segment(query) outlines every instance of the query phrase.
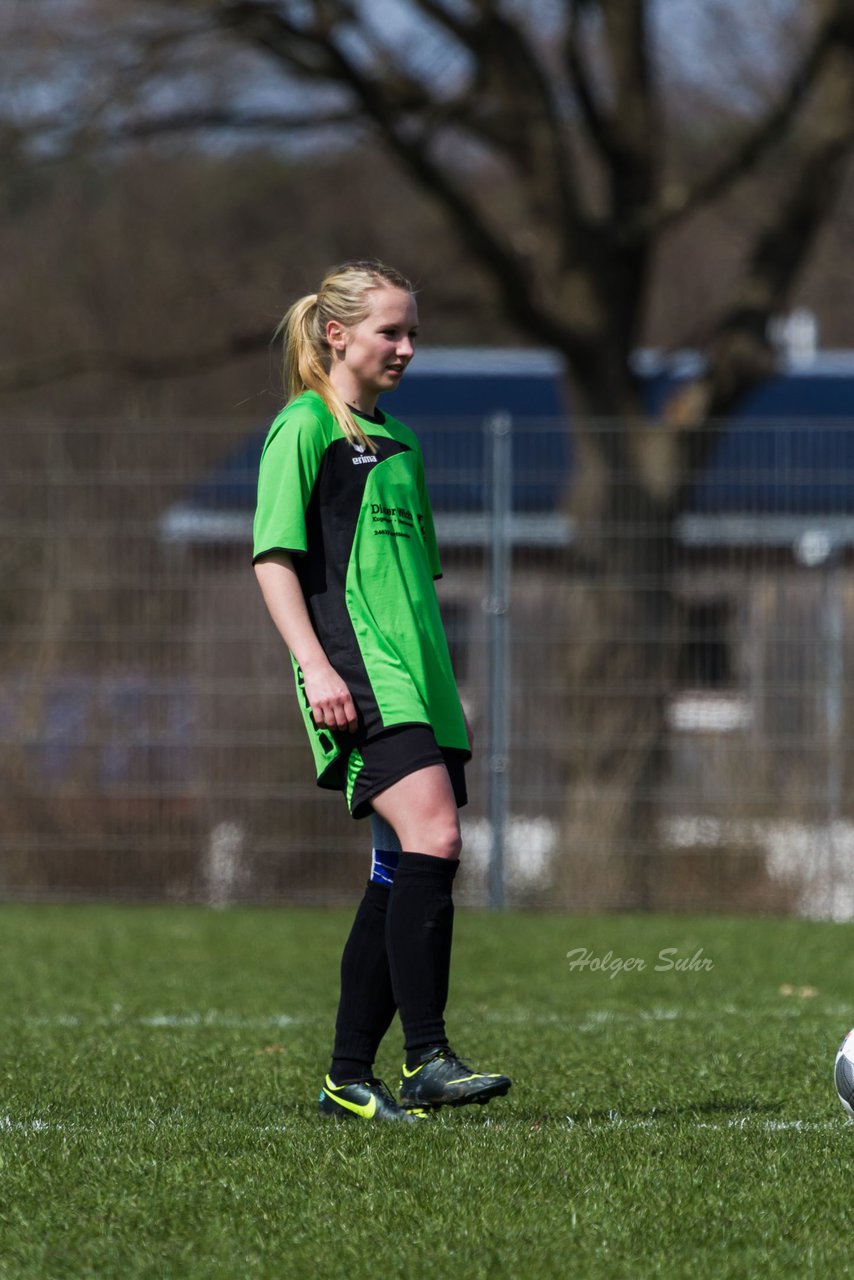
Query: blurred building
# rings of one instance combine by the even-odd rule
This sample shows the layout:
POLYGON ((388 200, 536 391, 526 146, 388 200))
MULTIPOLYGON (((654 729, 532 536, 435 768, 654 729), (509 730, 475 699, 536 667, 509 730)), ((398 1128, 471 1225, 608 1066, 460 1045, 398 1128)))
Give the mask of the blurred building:
MULTIPOLYGON (((851 720, 842 674, 853 662, 854 583, 850 556, 854 535, 854 354, 812 352, 798 328, 798 341, 780 373, 749 396, 721 431, 706 464, 694 478, 674 530, 677 550, 670 584, 677 604, 676 683, 668 699, 669 777, 660 799, 662 842, 689 854, 760 848, 759 862, 799 874, 788 853, 795 824, 809 834, 845 821, 846 745, 851 720)), ((555 844, 567 782, 560 727, 539 721, 538 710, 561 680, 561 660, 569 639, 583 632, 584 618, 573 615, 574 528, 567 501, 577 465, 570 410, 559 360, 546 351, 422 350, 388 408, 413 426, 420 438, 447 572, 439 590, 461 691, 481 732, 487 734, 486 677, 488 658, 485 571, 491 536, 487 423, 498 412, 512 419, 512 541, 511 810, 538 852, 517 876, 520 886, 547 882, 542 859, 555 844)), ((192 578, 198 627, 208 633, 226 597, 237 611, 252 610, 256 590, 248 565, 255 483, 265 426, 162 514, 160 537, 195 559, 192 578)), ((666 359, 643 352, 635 364, 649 412, 654 416, 679 382, 698 373, 698 358, 689 352, 666 359)), ((694 881, 701 858, 688 859, 689 887, 675 879, 672 906, 703 890, 694 881)), ((474 787, 469 823, 484 822, 483 788, 474 787)), ((769 892, 763 868, 756 875, 756 904, 769 892)))
MULTIPOLYGON (((423 350, 387 407, 414 427, 422 442, 445 571, 439 590, 455 667, 479 740, 464 817, 468 851, 461 893, 483 902, 488 846, 491 482, 488 427, 498 414, 510 417, 510 708, 508 884, 510 902, 615 907, 639 901, 614 885, 567 883, 563 872, 586 852, 605 861, 607 838, 593 819, 570 833, 566 810, 577 789, 570 745, 606 743, 613 759, 614 804, 637 775, 641 737, 657 734, 667 761, 647 799, 656 820, 635 849, 646 866, 646 905, 796 910, 847 918, 854 915, 851 744, 854 728, 847 673, 854 668, 854 355, 813 353, 801 339, 779 375, 752 394, 720 430, 669 532, 666 588, 672 611, 665 698, 626 679, 616 696, 630 700, 627 731, 611 743, 614 690, 573 685, 567 659, 602 640, 589 626, 590 583, 568 497, 577 474, 577 447, 560 362, 547 351, 423 350)), ((349 895, 363 880, 368 831, 316 788, 285 654, 263 607, 251 568, 251 533, 258 460, 268 423, 56 423, 22 433, 19 469, 0 478, 24 573, 7 609, 0 688, 0 891, 8 896, 99 895, 318 902, 349 895)), ((678 382, 697 373, 696 356, 640 354, 635 369, 652 420, 678 382)), ((661 537, 618 506, 613 538, 661 537)), ((628 652, 640 653, 649 636, 611 636, 628 652)))

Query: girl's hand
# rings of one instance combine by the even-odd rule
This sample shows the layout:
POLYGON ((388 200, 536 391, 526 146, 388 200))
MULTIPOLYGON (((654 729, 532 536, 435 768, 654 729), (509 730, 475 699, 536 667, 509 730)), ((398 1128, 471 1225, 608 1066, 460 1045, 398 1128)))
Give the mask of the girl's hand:
POLYGON ((348 687, 332 666, 327 663, 315 669, 303 670, 305 694, 309 702, 315 724, 321 727, 354 733, 358 727, 358 716, 348 687))

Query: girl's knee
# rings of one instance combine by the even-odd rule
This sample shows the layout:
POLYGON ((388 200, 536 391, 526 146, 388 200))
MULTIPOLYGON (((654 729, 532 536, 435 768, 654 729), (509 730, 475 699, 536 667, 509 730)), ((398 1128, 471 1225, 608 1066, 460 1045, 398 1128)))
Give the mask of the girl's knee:
POLYGON ((459 859, 463 842, 458 822, 454 820, 437 826, 430 830, 428 837, 424 842, 427 847, 423 851, 433 856, 451 860, 459 859))

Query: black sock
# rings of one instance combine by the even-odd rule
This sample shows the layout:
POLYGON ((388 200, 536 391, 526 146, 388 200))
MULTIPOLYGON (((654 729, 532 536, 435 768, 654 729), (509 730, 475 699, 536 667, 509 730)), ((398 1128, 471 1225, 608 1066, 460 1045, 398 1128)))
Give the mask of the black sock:
POLYGON ((448 992, 454 910, 451 887, 460 862, 415 852, 401 852, 389 898, 386 926, 387 948, 395 997, 403 1026, 407 1065, 414 1066, 428 1049, 448 1048, 443 1016, 448 992))
POLYGON ((392 1021, 396 1007, 386 948, 386 920, 390 890, 376 883, 368 882, 343 951, 341 962, 341 988, 332 1061, 329 1073, 336 1085, 369 1078, 379 1045, 392 1021))

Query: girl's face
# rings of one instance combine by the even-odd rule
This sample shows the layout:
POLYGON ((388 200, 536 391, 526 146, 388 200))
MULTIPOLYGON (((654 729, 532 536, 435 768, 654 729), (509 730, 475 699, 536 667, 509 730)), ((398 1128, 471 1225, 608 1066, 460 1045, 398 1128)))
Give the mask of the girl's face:
POLYGON ((418 314, 415 298, 408 292, 389 285, 370 291, 368 313, 362 321, 348 328, 334 321, 327 324, 327 340, 333 352, 331 377, 344 398, 358 408, 372 409, 379 395, 396 387, 413 355, 418 326, 418 314))

